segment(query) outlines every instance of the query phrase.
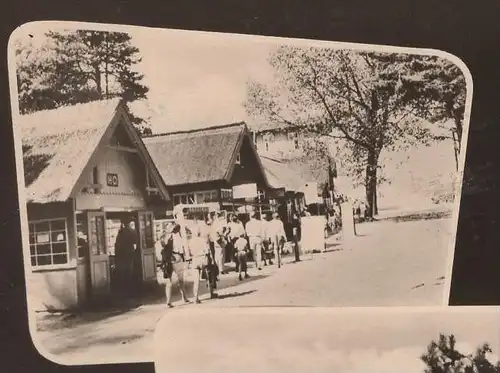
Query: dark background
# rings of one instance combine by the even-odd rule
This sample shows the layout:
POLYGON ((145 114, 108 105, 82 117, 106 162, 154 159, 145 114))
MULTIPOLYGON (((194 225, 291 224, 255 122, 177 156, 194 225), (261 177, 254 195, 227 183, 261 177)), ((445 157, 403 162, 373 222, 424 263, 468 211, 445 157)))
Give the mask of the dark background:
POLYGON ((466 164, 466 179, 463 190, 453 272, 450 305, 500 305, 500 247, 496 212, 500 207, 498 195, 498 151, 500 108, 500 1, 440 0, 388 0, 300 2, 266 1, 172 1, 52 0, 3 0, 0 14, 2 28, 1 39, 0 92, 2 177, 0 183, 2 202, 1 206, 0 287, 0 370, 6 372, 154 372, 153 364, 63 367, 45 360, 34 350, 28 330, 14 155, 7 70, 7 44, 9 36, 16 27, 28 21, 45 20, 61 20, 140 25, 144 26, 226 32, 430 48, 446 51, 460 57, 469 68, 473 77, 473 104, 466 164))

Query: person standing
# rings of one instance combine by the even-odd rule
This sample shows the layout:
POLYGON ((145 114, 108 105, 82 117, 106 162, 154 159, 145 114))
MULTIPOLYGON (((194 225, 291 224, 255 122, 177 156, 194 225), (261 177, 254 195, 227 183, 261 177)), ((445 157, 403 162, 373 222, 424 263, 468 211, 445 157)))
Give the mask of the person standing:
POLYGON ((209 288, 211 296, 212 298, 213 292, 212 283, 209 276, 206 275, 210 252, 209 248, 208 237, 203 235, 202 229, 198 229, 197 231, 193 231, 191 237, 189 237, 189 246, 191 258, 191 264, 193 272, 193 290, 195 301, 197 304, 201 303, 199 296, 199 287, 202 274, 205 273, 205 279, 209 288))
POLYGON ((163 276, 166 281, 166 285, 165 289, 167 306, 170 308, 174 307, 171 302, 172 290, 172 276, 174 272, 177 275, 180 291, 182 298, 185 303, 191 303, 186 295, 184 280, 184 273, 186 268, 187 250, 185 246, 185 239, 181 235, 181 226, 177 223, 170 233, 165 231, 160 241, 163 247, 162 254, 162 263, 161 267, 163 272, 163 276))
POLYGON ((275 212, 273 214, 273 218, 269 223, 269 232, 271 244, 272 245, 276 261, 279 269, 282 265, 281 258, 281 247, 285 240, 286 240, 286 236, 283 223, 279 217, 279 215, 275 212))
POLYGON ((227 234, 227 229, 223 221, 224 217, 222 212, 219 212, 217 217, 212 221, 210 229, 210 240, 213 246, 214 250, 214 258, 220 274, 225 274, 224 267, 224 249, 227 243, 226 232, 227 234))
POLYGON ((265 234, 261 220, 257 218, 257 213, 253 211, 250 215, 250 219, 246 225, 246 232, 248 237, 250 250, 252 253, 253 259, 255 262, 257 270, 261 270, 262 254, 262 244, 265 237, 265 234))
POLYGON ((270 228, 269 228, 271 217, 269 214, 265 214, 261 220, 263 237, 262 250, 262 258, 265 267, 268 261, 271 266, 273 263, 271 259, 271 255, 273 250, 271 245, 271 241, 270 228))
POLYGON ((115 241, 115 258, 116 268, 121 289, 124 291, 130 291, 130 289, 134 287, 135 259, 137 247, 137 233, 135 229, 135 221, 124 219, 115 241))
POLYGON ((207 264, 204 270, 202 270, 201 275, 202 278, 207 280, 211 298, 216 298, 219 296, 215 291, 217 284, 218 277, 219 273, 215 260, 215 252, 214 243, 212 242, 211 235, 212 226, 214 221, 214 217, 211 212, 205 219, 204 234, 204 238, 208 245, 207 264))
POLYGON ((300 223, 300 219, 297 214, 298 213, 293 213, 292 218, 292 233, 293 247, 295 258, 295 262, 300 262, 299 239, 300 223))
POLYGON ((238 266, 239 266, 237 251, 235 245, 236 242, 242 234, 245 235, 245 229, 242 223, 235 214, 231 213, 229 219, 228 230, 228 245, 232 256, 233 256, 236 266, 236 271, 239 272, 238 266))
POLYGON ((247 272, 248 268, 247 264, 247 260, 248 250, 247 252, 248 244, 244 234, 241 234, 239 238, 235 241, 235 248, 237 252, 237 256, 239 265, 238 270, 238 277, 241 282, 242 280, 242 274, 243 272, 246 279, 250 277, 247 272))

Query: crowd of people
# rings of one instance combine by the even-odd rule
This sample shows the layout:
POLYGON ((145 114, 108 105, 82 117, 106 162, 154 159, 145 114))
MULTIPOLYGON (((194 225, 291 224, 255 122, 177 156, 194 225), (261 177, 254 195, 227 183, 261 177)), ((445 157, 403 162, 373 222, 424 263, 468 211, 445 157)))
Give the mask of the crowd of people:
MULTIPOLYGON (((255 262, 254 270, 261 271, 263 265, 273 265, 273 258, 279 268, 282 264, 281 255, 284 244, 287 240, 283 223, 277 213, 262 217, 256 212, 250 213, 250 219, 244 225, 236 214, 230 213, 227 219, 225 212, 211 211, 205 219, 201 221, 195 218, 188 220, 185 212, 181 211, 175 216, 175 221, 166 228, 160 238, 161 250, 161 268, 166 284, 166 292, 167 306, 172 308, 172 277, 174 272, 178 279, 182 299, 186 303, 191 303, 186 294, 184 277, 187 270, 191 271, 193 284, 194 301, 200 304, 199 293, 200 280, 205 280, 210 293, 210 298, 217 298, 217 283, 222 275, 227 275, 225 264, 227 259, 234 261, 239 280, 250 277, 248 273, 248 260, 255 262), (227 254, 232 257, 226 259, 227 254)), ((298 243, 296 249, 296 260, 298 260, 298 243)))

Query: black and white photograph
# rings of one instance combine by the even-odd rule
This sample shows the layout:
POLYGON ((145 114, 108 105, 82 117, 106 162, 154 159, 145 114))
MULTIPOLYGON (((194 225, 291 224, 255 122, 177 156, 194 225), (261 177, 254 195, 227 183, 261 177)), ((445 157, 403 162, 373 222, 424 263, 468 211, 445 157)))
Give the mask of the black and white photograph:
POLYGON ((286 310, 266 308, 231 308, 223 310, 224 318, 215 310, 193 310, 166 314, 158 324, 155 333, 155 372, 160 373, 174 373, 204 371, 208 373, 251 372, 317 372, 360 373, 369 372, 402 373, 500 373, 500 309, 496 307, 421 307, 388 308, 328 308, 290 308, 286 310))
POLYGON ((243 307, 419 307, 448 305, 449 294, 472 97, 472 76, 463 62, 453 55, 436 50, 139 27, 53 21, 26 23, 12 34, 9 45, 9 66, 30 329, 35 346, 45 358, 65 365, 154 361, 153 335, 157 321, 170 313, 243 307))

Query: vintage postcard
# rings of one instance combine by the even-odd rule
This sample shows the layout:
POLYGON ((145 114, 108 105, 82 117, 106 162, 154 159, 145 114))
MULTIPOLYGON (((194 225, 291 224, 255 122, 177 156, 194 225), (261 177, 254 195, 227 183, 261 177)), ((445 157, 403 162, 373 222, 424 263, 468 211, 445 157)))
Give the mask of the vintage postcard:
POLYGON ((326 372, 353 373, 374 372, 400 373, 449 372, 500 372, 500 309, 496 307, 386 307, 382 308, 293 308, 282 309, 262 308, 230 308, 222 310, 193 308, 188 311, 166 314, 158 324, 155 333, 155 372, 160 373, 175 373, 200 371, 224 373, 235 372, 326 372))
POLYGON ((153 361, 152 336, 157 320, 174 309, 282 306, 349 307, 445 306, 448 300, 472 96, 472 77, 464 63, 454 56, 434 50, 96 24, 53 21, 27 23, 13 32, 9 45, 9 67, 30 326, 35 344, 43 355, 62 364, 81 364, 153 361))

